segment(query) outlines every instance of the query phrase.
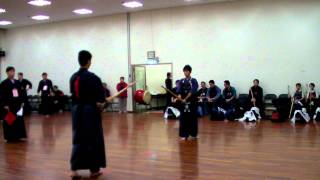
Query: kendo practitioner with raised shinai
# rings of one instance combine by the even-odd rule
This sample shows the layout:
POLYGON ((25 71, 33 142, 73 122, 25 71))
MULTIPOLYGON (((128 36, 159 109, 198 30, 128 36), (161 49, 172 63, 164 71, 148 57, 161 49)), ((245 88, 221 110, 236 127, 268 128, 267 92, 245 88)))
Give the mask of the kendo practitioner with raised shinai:
POLYGON ((70 92, 71 90, 73 104, 72 109, 72 129, 73 135, 72 146, 71 165, 72 175, 73 179, 81 177, 77 174, 77 170, 90 170, 91 174, 91 177, 96 177, 102 175, 99 168, 106 168, 106 162, 105 148, 102 123, 101 111, 105 105, 105 92, 100 78, 93 73, 88 71, 91 64, 92 56, 90 52, 84 50, 79 52, 78 57, 80 68, 76 73, 74 73, 70 80, 70 92))
POLYGON ((174 101, 178 103, 180 103, 179 109, 181 113, 180 120, 179 135, 182 141, 183 140, 187 140, 191 135, 191 139, 196 139, 198 134, 198 129, 197 108, 197 97, 198 83, 196 79, 191 77, 191 75, 192 69, 190 65, 186 65, 183 69, 183 70, 185 77, 179 81, 179 85, 177 90, 178 96, 174 101))
POLYGON ((1 101, 1 105, 3 109, 3 119, 2 123, 3 127, 4 139, 8 142, 13 142, 26 139, 27 138, 25 125, 23 115, 23 94, 21 90, 21 85, 18 80, 14 80, 15 72, 14 67, 7 67, 6 71, 7 75, 7 79, 6 79, 1 83, 0 88, 1 101))

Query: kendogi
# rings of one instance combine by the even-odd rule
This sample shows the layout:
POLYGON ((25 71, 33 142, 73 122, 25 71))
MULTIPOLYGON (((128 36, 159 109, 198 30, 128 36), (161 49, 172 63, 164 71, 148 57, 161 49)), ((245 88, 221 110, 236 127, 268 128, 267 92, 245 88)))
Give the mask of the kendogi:
POLYGON ((18 80, 14 79, 15 71, 14 67, 7 67, 6 72, 8 77, 1 83, 0 87, 1 105, 3 109, 3 119, 2 123, 3 127, 4 139, 8 142, 12 142, 16 141, 23 140, 27 137, 26 131, 23 114, 23 104, 24 98, 23 93, 21 90, 21 85, 18 80))
POLYGON ((188 65, 186 65, 183 69, 183 70, 185 77, 179 81, 179 85, 177 90, 178 96, 179 97, 174 100, 176 101, 174 102, 181 103, 179 109, 181 113, 180 118, 179 137, 180 135, 181 140, 187 140, 191 135, 191 139, 196 139, 198 134, 198 129, 197 108, 197 95, 196 97, 198 87, 198 83, 196 79, 191 77, 192 68, 188 65))
POLYGON ((307 110, 304 106, 303 102, 304 98, 302 88, 301 90, 301 85, 302 84, 298 83, 296 85, 296 90, 293 97, 293 107, 292 112, 294 112, 291 118, 291 122, 294 123, 298 120, 302 122, 308 122, 310 121, 310 117, 308 113, 307 114, 307 110))
POLYGON ((74 73, 70 80, 70 92, 71 90, 73 104, 72 109, 72 131, 73 135, 72 142, 72 153, 70 162, 73 178, 79 177, 76 170, 90 170, 92 178, 101 175, 100 168, 106 168, 106 160, 104 138, 103 132, 101 112, 105 104, 105 93, 100 78, 93 73, 88 71, 91 64, 91 60, 92 56, 90 52, 86 51, 80 51, 78 59, 81 67, 76 73, 74 73))

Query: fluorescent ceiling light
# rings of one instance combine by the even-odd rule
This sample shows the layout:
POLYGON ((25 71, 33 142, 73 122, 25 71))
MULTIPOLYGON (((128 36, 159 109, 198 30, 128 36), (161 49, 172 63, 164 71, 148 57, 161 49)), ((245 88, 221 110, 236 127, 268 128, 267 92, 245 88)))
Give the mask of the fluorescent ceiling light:
POLYGON ((29 1, 28 4, 36 6, 44 6, 51 5, 51 1, 45 0, 31 0, 33 1, 29 1))
POLYGON ((86 14, 92 14, 93 11, 89 9, 77 9, 73 11, 74 13, 83 15, 86 14))
POLYGON ((31 19, 38 20, 47 20, 51 18, 49 16, 41 15, 35 15, 37 16, 32 16, 31 19))
POLYGON ((126 1, 122 3, 122 5, 128 8, 134 8, 143 7, 143 3, 139 1, 133 0, 131 1, 126 1))
POLYGON ((199 2, 201 0, 183 0, 186 2, 199 2))
POLYGON ((3 20, 4 21, 0 21, 0 25, 2 26, 11 25, 13 23, 11 21, 7 21, 3 20))
POLYGON ((1 8, 0 9, 0 13, 5 13, 7 11, 5 9, 1 8))

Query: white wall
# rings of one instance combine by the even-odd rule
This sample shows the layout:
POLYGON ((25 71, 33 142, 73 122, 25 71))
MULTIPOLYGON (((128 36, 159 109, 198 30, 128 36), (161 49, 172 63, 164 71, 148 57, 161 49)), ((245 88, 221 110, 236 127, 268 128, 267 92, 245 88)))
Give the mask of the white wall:
MULTIPOLYGON (((4 49, 5 35, 5 30, 0 29, 0 49, 4 49)), ((3 79, 2 75, 0 73, 0 80, 3 79)), ((0 58, 0 62, 2 59, 4 58, 0 58)), ((1 67, 1 63, 0 65, 1 67)))
MULTIPOLYGON (((320 37, 319 33, 320 25, 320 1, 316 0, 241 0, 241 1, 155 10, 151 11, 137 12, 132 14, 132 64, 146 64, 146 52, 155 49, 162 63, 168 62, 173 64, 174 79, 182 77, 181 68, 186 64, 191 64, 194 70, 193 74, 199 81, 213 79, 221 86, 223 80, 229 79, 239 92, 247 92, 253 78, 259 78, 266 93, 287 93, 287 85, 300 81, 304 84, 309 80, 320 86, 319 72, 320 62, 320 37)), ((112 91, 120 76, 128 76, 126 14, 116 15, 30 26, 12 29, 8 30, 5 35, 5 48, 8 56, 1 62, 1 74, 4 75, 5 66, 13 65, 35 84, 40 80, 42 71, 48 72, 50 78, 66 92, 68 92, 68 80, 72 73, 77 70, 77 54, 80 49, 89 49, 94 55, 92 70, 111 86, 112 91)))
POLYGON ((147 65, 146 68, 146 84, 149 92, 150 90, 151 94, 163 94, 167 92, 160 86, 164 85, 164 80, 166 77, 167 72, 171 72, 172 70, 172 65, 170 64, 163 64, 159 65, 147 65))
POLYGON ((192 75, 200 80, 215 79, 221 87, 223 80, 228 79, 241 93, 247 92, 253 78, 259 78, 266 93, 286 93, 288 84, 292 85, 299 81, 304 82, 313 81, 320 86, 319 72, 320 60, 320 30, 320 0, 306 0, 302 1, 290 0, 264 1, 248 0, 243 1, 184 7, 134 13, 132 17, 132 61, 137 64, 145 62, 147 50, 155 50, 162 62, 172 62, 174 69, 174 77, 179 78, 183 75, 181 71, 184 64, 191 64, 194 70, 192 75))
POLYGON ((3 48, 4 44, 5 32, 5 30, 0 29, 0 48, 3 48))
MULTIPOLYGON (((91 51, 93 55, 93 64, 91 70, 101 77, 103 81, 107 82, 113 92, 120 76, 128 76, 127 47, 126 14, 93 18, 88 19, 32 26, 13 29, 8 31, 6 36, 7 40, 6 42, 7 56, 2 63, 2 75, 6 66, 11 65, 15 66, 17 70, 25 73, 25 77, 31 80, 37 86, 43 72, 49 73, 49 78, 65 92, 69 93, 69 77, 78 69, 77 56, 78 51, 84 49, 91 51)), ((35 86, 33 93, 37 90, 35 86)))

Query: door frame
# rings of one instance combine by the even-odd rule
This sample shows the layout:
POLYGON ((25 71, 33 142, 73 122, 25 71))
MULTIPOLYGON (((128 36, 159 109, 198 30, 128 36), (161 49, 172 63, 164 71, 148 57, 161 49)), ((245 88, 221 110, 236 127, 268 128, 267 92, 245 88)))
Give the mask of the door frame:
MULTIPOLYGON (((151 66, 166 65, 171 65, 171 75, 173 75, 173 63, 163 63, 153 64, 149 64, 145 63, 147 64, 133 64, 131 65, 132 73, 132 81, 135 81, 135 67, 144 66, 142 67, 146 68, 146 66, 151 66)), ((134 97, 136 89, 136 88, 135 84, 132 88, 132 101, 133 111, 136 111, 136 102, 134 101, 134 97)), ((145 76, 145 87, 146 85, 145 90, 147 87, 146 80, 147 82, 147 80, 145 76)))

